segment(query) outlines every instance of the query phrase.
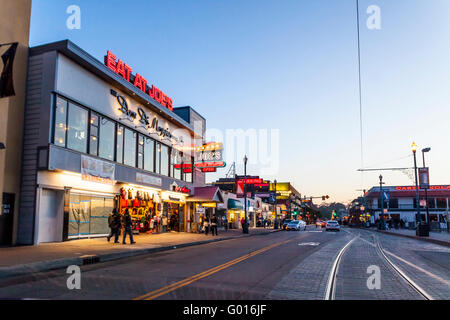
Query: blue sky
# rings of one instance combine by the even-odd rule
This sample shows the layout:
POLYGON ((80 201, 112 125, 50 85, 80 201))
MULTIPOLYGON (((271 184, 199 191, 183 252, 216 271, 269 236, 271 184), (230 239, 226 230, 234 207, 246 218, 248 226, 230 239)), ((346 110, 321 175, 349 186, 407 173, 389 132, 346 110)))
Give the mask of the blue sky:
MULTIPOLYGON (((299 191, 308 196, 331 195, 330 201, 349 201, 360 193, 355 190, 377 185, 379 172, 361 174, 356 171, 361 166, 358 92, 355 0, 193 0, 143 1, 33 0, 30 42, 32 46, 68 38, 101 61, 108 49, 123 59, 174 99, 174 106, 191 105, 206 118, 208 127, 222 129, 280 129, 280 170, 276 176, 279 181, 291 181, 299 191), (72 3, 81 7, 82 21, 81 30, 68 30, 66 8, 72 3)), ((450 84, 450 0, 360 0, 363 97, 363 134, 365 167, 403 167, 412 165, 410 146, 413 140, 421 147, 432 147, 427 159, 433 184, 450 184, 449 158, 450 84), (366 29, 366 8, 377 4, 381 9, 381 30, 366 29)), ((413 182, 401 172, 384 172, 385 181, 390 185, 408 185, 413 182)), ((249 173, 258 173, 258 165, 252 164, 248 169, 249 173)), ((223 169, 216 175, 210 175, 208 180, 224 175, 227 169, 223 169)), ((243 169, 240 163, 236 169, 242 174, 243 169)))

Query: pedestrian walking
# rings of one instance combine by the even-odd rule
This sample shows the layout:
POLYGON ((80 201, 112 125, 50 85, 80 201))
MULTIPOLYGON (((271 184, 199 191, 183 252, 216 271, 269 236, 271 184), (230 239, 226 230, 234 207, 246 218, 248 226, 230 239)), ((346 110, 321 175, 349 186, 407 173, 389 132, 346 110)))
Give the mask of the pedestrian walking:
POLYGON ((116 208, 114 208, 108 219, 109 226, 111 230, 111 231, 107 238, 108 243, 113 235, 115 239, 114 243, 119 243, 118 239, 119 239, 120 232, 121 226, 121 216, 119 212, 118 212, 116 208))
POLYGON ((124 235, 123 236, 123 244, 126 244, 126 236, 128 232, 130 239, 130 244, 134 244, 137 242, 134 242, 133 237, 132 225, 132 221, 128 208, 127 208, 123 216, 124 235))
POLYGON ((205 235, 208 235, 210 227, 210 220, 209 218, 204 220, 205 230, 205 235))
POLYGON ((211 219, 211 232, 214 237, 214 235, 218 236, 217 220, 216 216, 213 216, 211 219))

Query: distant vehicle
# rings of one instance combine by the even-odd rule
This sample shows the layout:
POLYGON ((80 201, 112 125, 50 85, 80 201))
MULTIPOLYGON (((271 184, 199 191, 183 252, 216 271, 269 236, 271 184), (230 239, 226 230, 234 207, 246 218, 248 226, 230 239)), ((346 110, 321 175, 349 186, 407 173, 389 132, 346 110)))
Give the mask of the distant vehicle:
POLYGON ((286 228, 287 231, 293 230, 295 231, 306 230, 306 224, 304 221, 300 220, 296 220, 289 222, 289 223, 286 228))
POLYGON ((318 220, 316 223, 316 227, 326 227, 326 221, 318 220))
POLYGON ((340 231, 340 226, 338 222, 334 220, 331 220, 326 222, 326 231, 340 231))
POLYGON ((284 219, 283 225, 281 227, 282 230, 286 230, 287 225, 293 220, 291 219, 286 219, 285 221, 284 219))

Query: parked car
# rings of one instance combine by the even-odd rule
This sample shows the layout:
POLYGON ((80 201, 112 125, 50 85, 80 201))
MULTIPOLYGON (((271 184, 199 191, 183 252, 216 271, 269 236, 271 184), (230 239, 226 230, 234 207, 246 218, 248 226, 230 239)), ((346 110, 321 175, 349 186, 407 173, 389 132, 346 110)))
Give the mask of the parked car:
POLYGON ((286 230, 287 225, 293 220, 290 219, 285 219, 281 227, 282 230, 286 230))
POLYGON ((338 222, 334 220, 331 220, 326 222, 326 231, 340 231, 340 226, 338 222))
POLYGON ((306 224, 304 221, 300 220, 296 220, 289 222, 289 223, 286 228, 287 231, 293 230, 295 231, 306 230, 306 224))

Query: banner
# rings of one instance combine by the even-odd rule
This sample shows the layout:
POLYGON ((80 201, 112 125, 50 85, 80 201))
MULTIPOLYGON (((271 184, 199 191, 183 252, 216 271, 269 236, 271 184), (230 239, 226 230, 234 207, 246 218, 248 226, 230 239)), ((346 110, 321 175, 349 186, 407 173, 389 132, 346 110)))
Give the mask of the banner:
POLYGON ((81 172, 83 180, 96 182, 108 184, 115 184, 115 165, 111 163, 104 161, 99 160, 85 156, 81 156, 81 172))
POLYGON ((429 168, 425 167, 427 168, 420 168, 418 169, 419 173, 419 183, 420 189, 428 189, 429 187, 429 168))
POLYGON ((3 63, 3 70, 0 77, 0 98, 7 97, 15 95, 13 79, 13 66, 17 48, 18 43, 13 43, 7 51, 1 56, 3 63))

